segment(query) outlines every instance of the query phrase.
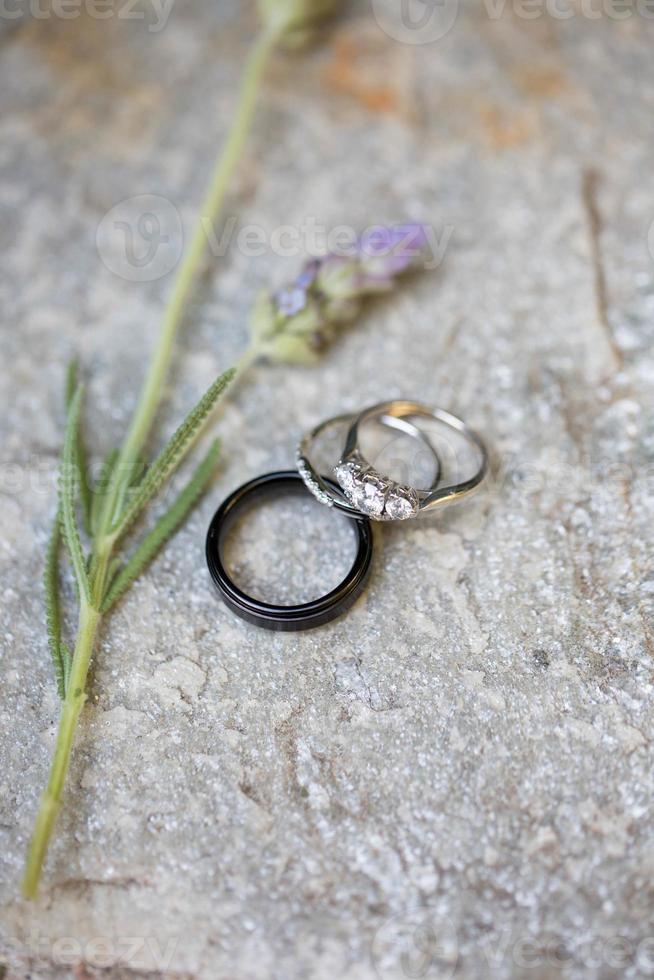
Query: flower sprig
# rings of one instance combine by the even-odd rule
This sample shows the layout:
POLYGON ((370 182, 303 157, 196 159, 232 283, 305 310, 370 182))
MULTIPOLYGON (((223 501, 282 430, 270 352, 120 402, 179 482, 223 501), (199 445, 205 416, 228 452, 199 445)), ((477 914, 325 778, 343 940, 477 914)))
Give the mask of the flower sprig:
POLYGON ((323 352, 342 328, 356 319, 366 298, 392 290, 398 276, 416 265, 428 241, 425 226, 415 223, 390 227, 377 227, 361 238, 354 249, 347 255, 334 253, 311 259, 292 283, 273 294, 261 293, 255 306, 251 320, 253 338, 262 355, 276 362, 311 363, 323 352))
POLYGON ((335 13, 341 4, 331 0, 259 0, 264 24, 246 63, 237 109, 200 214, 201 218, 178 271, 164 315, 162 327, 133 417, 122 445, 108 455, 94 484, 89 481, 82 422, 84 389, 75 366, 69 372, 66 387, 66 424, 60 470, 57 510, 46 553, 44 577, 48 639, 62 706, 49 776, 35 820, 23 880, 23 893, 31 899, 36 893, 61 802, 79 717, 86 699, 88 671, 101 624, 108 613, 182 523, 214 475, 220 445, 214 441, 177 497, 130 551, 129 539, 138 521, 145 517, 150 505, 185 460, 231 381, 261 355, 276 362, 308 360, 322 349, 340 325, 353 319, 364 296, 390 288, 397 274, 412 264, 417 249, 402 255, 393 229, 370 250, 361 245, 353 257, 328 256, 311 261, 290 288, 257 302, 250 345, 236 367, 219 376, 173 434, 163 451, 148 465, 144 462, 145 448, 160 404, 178 330, 202 268, 206 249, 205 227, 218 221, 228 184, 237 166, 250 127, 258 90, 270 53, 279 42, 306 39, 327 16, 335 13), (78 613, 75 641, 69 644, 63 637, 60 592, 62 543, 77 587, 78 613))

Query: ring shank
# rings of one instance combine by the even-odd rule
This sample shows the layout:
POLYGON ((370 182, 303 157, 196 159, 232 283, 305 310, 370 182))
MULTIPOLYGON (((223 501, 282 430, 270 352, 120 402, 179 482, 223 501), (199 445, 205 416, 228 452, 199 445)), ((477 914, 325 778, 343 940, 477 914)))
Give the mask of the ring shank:
POLYGON ((370 419, 380 417, 393 417, 398 420, 419 417, 440 422, 459 433, 479 451, 480 463, 477 472, 467 480, 447 486, 435 488, 429 491, 419 490, 415 491, 420 500, 419 509, 421 514, 432 510, 436 507, 469 495, 477 489, 484 479, 488 470, 488 456, 486 448, 478 434, 457 417, 442 409, 432 409, 416 401, 398 399, 373 405, 355 417, 348 431, 342 457, 345 460, 358 452, 358 438, 360 426, 370 419))
MULTIPOLYGON (((349 516, 368 518, 360 510, 349 501, 338 484, 321 475, 311 462, 311 449, 318 438, 328 429, 337 425, 351 424, 356 418, 356 414, 352 413, 338 416, 322 422, 303 437, 296 450, 296 466, 306 486, 319 501, 329 507, 333 507, 349 516)), ((381 423, 402 432, 425 443, 431 454, 435 463, 431 486, 435 489, 438 485, 441 475, 441 459, 428 436, 417 427, 402 418, 397 418, 390 413, 380 418, 381 423)))
POLYGON ((268 473, 247 482, 232 493, 217 510, 210 524, 206 541, 206 559, 212 579, 227 606, 240 617, 253 624, 270 630, 295 631, 308 629, 323 625, 345 612, 362 592, 370 573, 373 547, 372 531, 369 521, 363 517, 350 521, 358 546, 352 567, 341 583, 326 595, 302 604, 283 606, 265 602, 248 595, 236 585, 228 573, 223 558, 223 549, 228 531, 235 518, 258 499, 287 493, 306 494, 307 490, 299 474, 294 470, 268 473))

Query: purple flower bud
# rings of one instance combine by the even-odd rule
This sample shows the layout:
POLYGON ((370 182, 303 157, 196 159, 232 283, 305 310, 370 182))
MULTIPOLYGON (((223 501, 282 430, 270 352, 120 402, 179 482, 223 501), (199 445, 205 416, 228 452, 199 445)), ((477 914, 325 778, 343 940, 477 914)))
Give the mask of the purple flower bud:
POLYGON ((308 289, 315 281, 321 268, 322 260, 318 258, 314 258, 307 262, 302 271, 295 280, 295 284, 299 287, 306 289, 308 289))
POLYGON ((295 362, 311 358, 334 337, 339 328, 357 318, 363 299, 367 296, 392 290, 397 276, 410 267, 428 242, 425 226, 417 223, 387 227, 380 226, 369 231, 359 241, 356 254, 349 256, 330 254, 309 260, 294 281, 271 296, 259 299, 253 314, 252 328, 263 354, 273 360, 295 362))
POLYGON ((307 299, 306 290, 297 286, 293 286, 280 290, 275 294, 274 299, 278 313, 282 315, 291 317, 302 310, 306 304, 307 299))
POLYGON ((364 272, 373 281, 380 281, 400 274, 412 265, 428 243, 426 228, 421 224, 406 224, 389 227, 379 226, 372 228, 361 237, 358 249, 361 259, 361 265, 364 272))

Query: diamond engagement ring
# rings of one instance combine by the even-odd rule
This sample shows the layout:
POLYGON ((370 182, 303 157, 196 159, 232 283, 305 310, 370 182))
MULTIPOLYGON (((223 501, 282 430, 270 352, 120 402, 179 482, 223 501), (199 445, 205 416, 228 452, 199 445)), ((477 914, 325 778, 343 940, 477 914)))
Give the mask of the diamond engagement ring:
MULTIPOLYGON (((458 418, 441 409, 431 409, 414 401, 394 400, 375 405, 358 414, 346 414, 322 422, 303 438, 297 449, 297 471, 280 471, 256 477, 232 492, 214 514, 206 539, 206 558, 211 576, 227 606, 240 617, 257 626, 286 631, 307 629, 326 624, 349 608, 364 589, 370 571, 374 542, 370 521, 403 521, 470 494, 480 485, 488 469, 488 456, 481 438, 458 418), (230 525, 239 513, 255 499, 268 494, 305 492, 303 484, 320 502, 348 515, 357 541, 357 549, 353 564, 344 579, 328 593, 304 603, 280 605, 262 600, 245 592, 233 578, 224 556, 225 541, 230 525), (382 469, 396 469, 398 460, 380 463, 389 444, 376 456, 379 468, 372 466, 360 448, 361 427, 372 422, 403 432, 424 445, 431 457, 431 472, 424 479, 427 489, 418 489, 406 481, 392 480, 382 469), (312 461, 320 435, 331 435, 331 459, 339 459, 332 471, 338 483, 328 476, 321 476, 312 461), (472 475, 462 481, 461 472, 467 471, 470 453, 476 460, 472 475), (429 425, 434 424, 442 430, 435 442, 429 431, 429 425)), ((414 452, 411 458, 412 473, 420 456, 414 452)))
MULTIPOLYGON (((303 437, 296 450, 296 466, 306 486, 321 503, 354 517, 369 516, 356 501, 350 499, 344 490, 334 486, 332 482, 322 477, 312 462, 312 451, 317 440, 332 429, 350 427, 358 417, 356 412, 335 417, 322 422, 303 437)), ((438 485, 441 473, 441 461, 427 434, 407 420, 388 413, 380 413, 378 420, 384 426, 398 430, 422 442, 428 450, 432 459, 433 469, 430 486, 435 489, 438 485)))
POLYGON ((395 400, 378 404, 365 410, 354 418, 348 431, 342 456, 334 468, 334 474, 345 495, 358 512, 378 521, 396 521, 409 519, 470 494, 479 487, 488 469, 488 457, 486 449, 480 437, 462 421, 450 413, 441 409, 431 409, 417 402, 402 400, 395 400), (441 487, 437 485, 427 489, 419 489, 396 482, 377 470, 366 460, 359 447, 359 432, 363 424, 374 419, 394 419, 396 423, 405 423, 408 418, 435 421, 458 433, 479 457, 478 468, 469 479, 441 487))

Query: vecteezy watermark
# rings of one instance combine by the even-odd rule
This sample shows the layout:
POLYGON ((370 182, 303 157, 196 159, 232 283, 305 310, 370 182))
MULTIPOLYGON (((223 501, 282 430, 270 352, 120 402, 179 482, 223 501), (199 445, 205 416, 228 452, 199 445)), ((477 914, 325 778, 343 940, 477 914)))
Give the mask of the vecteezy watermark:
MULTIPOLYGON (((507 13, 521 20, 534 20, 545 17, 561 21, 566 21, 576 17, 594 21, 605 19, 611 21, 623 21, 633 17, 654 19, 654 0, 482 0, 482 7, 490 21, 500 21, 507 13)), ((402 43, 413 45, 423 45, 433 43, 446 36, 453 28, 457 20, 459 9, 459 0, 371 0, 373 13, 380 28, 391 38, 402 43)))
POLYGON ((629 975, 648 977, 654 975, 654 936, 635 940, 619 934, 576 936, 573 944, 569 944, 559 935, 548 933, 532 935, 520 935, 508 929, 501 930, 482 939, 477 948, 486 962, 488 975, 495 976, 501 966, 511 965, 522 976, 558 976, 567 975, 566 970, 574 966, 582 967, 596 975, 606 975, 606 968, 613 975, 626 975, 631 966, 629 975))
POLYGON ((447 35, 457 21, 460 0, 371 0, 374 17, 380 27, 391 39, 410 45, 422 45, 436 42, 447 35))
POLYGON ((534 20, 547 16, 554 20, 568 20, 575 17, 591 20, 603 19, 621 21, 637 16, 647 19, 654 19, 654 0, 483 0, 486 13, 491 20, 500 20, 507 11, 519 19, 534 20))
MULTIPOLYGON (((509 928, 501 928, 482 938, 476 945, 476 953, 482 960, 479 976, 495 976, 503 966, 522 976, 562 976, 574 965, 598 975, 608 969, 612 976, 627 974, 642 977, 654 977, 654 937, 630 938, 619 933, 598 935, 576 936, 572 944, 556 933, 522 934, 509 928)), ((374 936, 370 952, 373 965, 380 980, 447 980, 456 975, 461 955, 453 922, 434 906, 413 908, 385 922, 374 936)))
MULTIPOLYGON (((483 484, 483 493, 501 495, 518 490, 521 496, 548 493, 562 501, 575 502, 582 484, 584 501, 595 493, 614 494, 617 500, 622 500, 626 486, 643 495, 654 495, 654 466, 649 458, 636 454, 626 463, 600 453, 573 459, 553 449, 525 461, 520 454, 495 455, 495 463, 483 484)), ((33 453, 19 460, 0 455, 0 499, 20 499, 27 496, 52 498, 57 488, 57 464, 51 454, 33 453)), ((433 474, 433 457, 431 451, 421 446, 410 455, 393 440, 377 448, 376 461, 385 468, 400 471, 394 477, 398 482, 421 483, 433 474)), ((449 445, 442 435, 438 439, 438 455, 445 469, 455 480, 466 479, 471 465, 468 453, 459 452, 455 444, 449 445)), ((96 485, 102 474, 102 463, 97 459, 85 470, 84 479, 89 488, 96 485)), ((333 445, 327 441, 326 446, 335 462, 339 445, 335 438, 333 445)), ((160 494, 164 501, 167 493, 174 493, 174 486, 168 485, 160 494)))
MULTIPOLYGON (((109 270, 124 279, 137 282, 152 281, 163 277, 174 269, 182 255, 184 236, 180 214, 172 202, 161 196, 144 194, 125 199, 110 209, 100 222, 96 236, 98 255, 109 270)), ((373 225, 361 231, 349 225, 326 226, 310 215, 297 224, 284 224, 269 228, 253 223, 239 226, 237 219, 231 215, 217 227, 207 218, 201 218, 201 227, 205 236, 208 252, 215 258, 223 257, 233 245, 244 257, 255 258, 270 253, 286 258, 320 257, 329 253, 344 256, 379 256, 388 229, 373 225)), ((422 251, 421 267, 433 271, 442 263, 455 226, 446 224, 439 228, 422 223, 426 245, 422 251)), ((393 254, 402 257, 403 246, 411 256, 416 224, 399 225, 393 227, 399 234, 393 245, 393 254), (406 244, 402 240, 402 229, 406 229, 406 244)))
POLYGON ((99 255, 107 268, 118 276, 129 281, 144 282, 156 280, 166 275, 177 265, 183 249, 183 230, 180 214, 172 202, 161 196, 150 194, 142 194, 123 200, 110 209, 99 224, 96 235, 96 244, 99 255))
POLYGON ((147 22, 147 30, 152 33, 158 33, 166 26, 175 0, 0 0, 0 20, 15 20, 31 17, 38 20, 56 19, 67 20, 74 20, 83 15, 95 20, 115 19, 147 22))
POLYGON ((457 933, 451 920, 440 914, 435 908, 419 906, 408 910, 386 921, 376 933, 371 946, 372 963, 381 980, 388 980, 405 977, 409 980, 447 980, 454 975, 458 959, 458 948, 457 933))
MULTIPOLYGON (((384 254, 384 247, 392 248, 393 254, 401 258, 410 257, 415 253, 416 224, 397 224, 392 227, 398 236, 390 246, 388 242, 388 228, 372 224, 361 231, 344 224, 328 227, 309 214, 297 225, 285 224, 276 226, 270 230, 255 224, 238 227, 236 218, 228 218, 218 235, 208 219, 200 219, 213 257, 224 257, 235 238, 238 251, 248 257, 259 257, 269 252, 283 258, 302 257, 319 258, 327 254, 339 255, 345 258, 360 256, 373 258, 384 254)), ((446 224, 439 229, 423 223, 420 227, 424 233, 427 245, 422 251, 422 269, 435 270, 442 263, 455 226, 446 224)))
POLYGON ((102 970, 117 966, 127 967, 133 970, 144 970, 169 971, 179 944, 179 939, 125 935, 106 935, 88 936, 83 939, 73 936, 61 936, 57 937, 42 935, 32 930, 25 939, 10 938, 2 944, 6 959, 20 961, 26 958, 32 961, 44 959, 60 967, 74 968, 81 964, 94 969, 102 970))

